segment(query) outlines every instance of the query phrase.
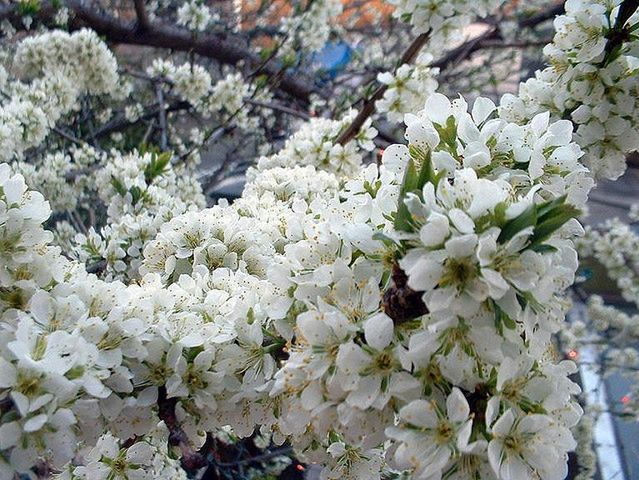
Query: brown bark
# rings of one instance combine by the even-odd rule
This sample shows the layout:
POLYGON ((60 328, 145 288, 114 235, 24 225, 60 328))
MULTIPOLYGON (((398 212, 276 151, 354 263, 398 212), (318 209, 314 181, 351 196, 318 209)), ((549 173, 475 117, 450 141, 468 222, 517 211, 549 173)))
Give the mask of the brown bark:
POLYGON ((392 272, 392 282, 390 287, 384 292, 383 299, 383 308, 385 313, 397 324, 406 322, 412 320, 428 313, 428 310, 422 299, 423 292, 418 292, 410 288, 407 284, 408 279, 404 271, 395 263, 392 272))

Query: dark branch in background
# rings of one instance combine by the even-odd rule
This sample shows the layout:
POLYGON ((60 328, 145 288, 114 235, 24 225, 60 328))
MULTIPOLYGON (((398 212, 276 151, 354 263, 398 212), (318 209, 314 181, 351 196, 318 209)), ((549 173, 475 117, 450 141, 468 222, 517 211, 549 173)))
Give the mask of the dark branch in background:
POLYGON ((188 472, 193 472, 208 465, 208 461, 205 455, 199 452, 193 450, 189 444, 188 439, 185 433, 179 425, 176 415, 175 409, 177 402, 177 398, 167 398, 167 393, 165 387, 161 386, 158 390, 158 417, 163 420, 169 431, 169 437, 168 441, 169 445, 176 447, 180 450, 181 464, 184 469, 188 472))
POLYGON ((218 462, 212 465, 214 467, 233 467, 241 465, 247 465, 254 464, 266 461, 272 459, 276 457, 285 456, 289 455, 293 453, 293 449, 289 446, 285 446, 265 453, 254 457, 251 457, 233 462, 218 462))
POLYGON ((191 107, 190 103, 183 101, 178 101, 178 102, 165 106, 158 105, 154 108, 150 108, 142 115, 133 121, 128 121, 123 113, 119 114, 106 124, 96 130, 95 134, 96 138, 100 138, 110 134, 135 125, 143 121, 151 119, 158 116, 163 109, 165 113, 171 112, 185 110, 191 107))
MULTIPOLYGON (((249 68, 261 65, 261 73, 278 79, 277 88, 283 92, 307 104, 312 93, 323 93, 310 81, 306 81, 298 75, 282 71, 281 66, 276 62, 270 62, 264 66, 259 56, 240 46, 241 41, 231 35, 207 34, 194 37, 190 31, 170 25, 149 22, 146 28, 139 29, 140 19, 133 23, 123 21, 86 4, 79 0, 66 0, 65 7, 70 11, 69 27, 71 31, 86 27, 91 28, 110 42, 170 49, 176 51, 189 52, 219 61, 224 64, 235 65, 243 61, 249 68)), ((7 20, 18 30, 24 29, 18 3, 0 6, 0 20, 7 20)), ((54 18, 57 11, 54 2, 42 1, 38 10, 32 17, 46 24, 50 24, 54 18)), ((136 11, 141 2, 135 1, 136 11)))
POLYGON ((102 259, 86 266, 86 269, 87 273, 94 274, 98 274, 98 275, 102 273, 106 270, 107 265, 107 261, 104 259, 102 259))
POLYGON ((625 24, 637 9, 639 6, 639 0, 624 0, 620 6, 615 23, 608 33, 608 40, 605 49, 605 57, 603 63, 605 67, 610 61, 614 60, 622 47, 624 42, 630 40, 630 32, 625 28, 625 24))
MULTIPOLYGON (((468 58, 474 53, 485 48, 494 48, 496 42, 503 41, 498 26, 493 26, 481 34, 469 40, 450 51, 444 56, 432 63, 431 67, 443 70, 468 58)), ((560 4, 531 16, 522 19, 518 21, 518 29, 532 28, 565 12, 563 2, 560 4)))
POLYGON ((561 15, 565 12, 564 2, 563 1, 558 4, 545 10, 532 15, 522 19, 518 21, 518 26, 521 30, 521 28, 532 28, 548 20, 554 19, 556 16, 561 15))
POLYGON ((261 107, 288 114, 308 121, 312 117, 308 113, 288 107, 284 105, 274 102, 265 102, 248 98, 243 100, 248 104, 261 107))
POLYGON ((138 24, 138 30, 143 31, 148 29, 150 23, 147 11, 146 12, 145 0, 134 0, 134 6, 136 13, 138 24))
MULTIPOLYGON (((474 52, 486 48, 494 48, 496 40, 502 40, 498 26, 493 26, 486 31, 449 52, 445 56, 434 62, 430 66, 442 70, 470 57, 474 52)), ((358 114, 351 124, 341 133, 336 142, 343 145, 355 137, 366 120, 375 113, 375 102, 382 98, 388 87, 384 85, 380 85, 369 98, 365 100, 358 114)), ((551 19, 565 11, 563 3, 518 21, 518 28, 532 28, 539 24, 551 19)), ((412 62, 427 40, 428 34, 421 34, 409 47, 401 58, 399 65, 412 62)))
POLYGON ((524 49, 524 48, 544 46, 552 42, 552 38, 545 38, 547 39, 524 41, 520 41, 506 42, 499 40, 486 40, 481 44, 481 48, 488 49, 506 49, 510 48, 519 49, 524 49))
MULTIPOLYGON (((376 89, 370 97, 365 100, 358 114, 349 126, 337 138, 336 143, 344 145, 354 138, 358 134, 360 129, 365 122, 375 111, 375 103, 382 98, 389 86, 382 84, 376 89)), ((429 33, 423 33, 418 36, 409 46, 402 56, 398 63, 398 67, 404 64, 411 63, 425 44, 429 37, 429 33)))
POLYGON ((468 58, 477 51, 482 49, 484 42, 492 40, 499 39, 499 31, 497 27, 493 27, 483 33, 465 42, 459 46, 451 50, 444 56, 429 65, 433 68, 437 68, 443 70, 468 58))
POLYGON ((159 105, 159 112, 160 140, 160 149, 165 152, 168 148, 168 130, 166 114, 166 108, 162 86, 160 82, 156 82, 155 87, 159 105))

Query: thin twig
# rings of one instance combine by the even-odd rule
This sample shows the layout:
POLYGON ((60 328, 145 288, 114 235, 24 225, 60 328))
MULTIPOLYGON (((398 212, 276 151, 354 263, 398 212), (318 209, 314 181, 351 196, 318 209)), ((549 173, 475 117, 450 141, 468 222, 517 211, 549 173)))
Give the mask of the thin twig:
MULTIPOLYGON (((382 98, 389 85, 382 84, 376 89, 370 97, 365 100, 358 114, 348 127, 340 134, 336 141, 337 144, 344 145, 357 136, 359 131, 366 121, 375 111, 375 103, 382 98)), ((403 54, 398 63, 398 68, 404 64, 412 63, 416 56, 427 41, 429 37, 429 33, 422 33, 412 42, 403 54)))
POLYGON ((160 149, 165 152, 168 148, 168 133, 166 113, 163 90, 160 82, 156 82, 155 87, 159 105, 159 117, 160 139, 160 149))
POLYGON ((224 462, 226 463, 217 462, 216 465, 223 468, 226 467, 233 467, 243 465, 247 465, 261 462, 280 456, 285 456, 291 454, 294 450, 290 447, 283 447, 278 449, 267 452, 266 453, 249 458, 240 460, 233 462, 224 462))
POLYGON ((310 119, 312 116, 305 112, 291 108, 281 104, 273 102, 265 102, 248 98, 244 99, 244 101, 249 104, 277 111, 291 115, 306 120, 310 119))
POLYGON ((81 140, 69 133, 56 126, 54 126, 50 129, 54 132, 65 139, 80 146, 82 146, 86 144, 87 143, 81 140))

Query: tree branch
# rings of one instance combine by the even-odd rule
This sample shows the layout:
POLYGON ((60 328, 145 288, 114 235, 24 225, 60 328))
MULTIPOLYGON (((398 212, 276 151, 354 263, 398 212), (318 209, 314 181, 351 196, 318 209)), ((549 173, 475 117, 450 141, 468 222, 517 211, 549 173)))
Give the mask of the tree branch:
MULTIPOLYGON (((474 53, 482 49, 489 48, 495 48, 495 41, 503 40, 497 26, 493 26, 483 33, 469 40, 450 51, 444 56, 432 63, 430 66, 442 70, 450 66, 470 57, 474 53)), ((561 14, 565 11, 563 2, 536 14, 522 19, 518 21, 518 29, 533 28, 540 24, 553 18, 561 14)))
POLYGON ((628 20, 639 7, 639 0, 624 0, 620 6, 615 22, 608 34, 608 39, 605 48, 605 55, 603 63, 604 66, 616 58, 617 58, 617 54, 622 47, 624 42, 627 42, 630 38, 630 33, 625 29, 625 25, 628 20))
MULTIPOLYGON (((337 138, 336 143, 344 145, 354 138, 358 134, 360 129, 368 118, 375 112, 375 103, 382 98, 389 86, 382 84, 376 89, 370 97, 365 100, 361 109, 355 118, 347 128, 337 138)), ((429 33, 422 33, 411 43, 398 62, 398 67, 404 64, 411 63, 429 38, 429 33)))
POLYGON ((306 120, 308 120, 312 117, 308 113, 288 107, 284 105, 274 102, 265 102, 249 98, 245 98, 244 101, 248 104, 265 108, 280 112, 306 120))
POLYGON ((145 30, 149 28, 150 23, 147 11, 146 12, 145 0, 134 0, 134 6, 136 13, 138 24, 138 30, 145 30))
POLYGON ((194 451, 189 444, 188 439, 186 435, 180 426, 176 416, 175 410, 177 402, 177 398, 168 398, 166 388, 162 386, 158 390, 158 417, 163 420, 169 431, 169 445, 179 448, 181 455, 180 461, 182 466, 186 471, 191 473, 207 465, 208 463, 206 456, 202 453, 194 451))
MULTIPOLYGON (((70 10, 69 29, 74 30, 87 27, 91 28, 110 42, 155 47, 193 53, 216 60, 224 64, 235 65, 243 61, 249 68, 261 65, 262 61, 259 56, 240 46, 240 42, 235 36, 216 34, 201 35, 194 37, 188 30, 170 25, 149 22, 147 28, 143 29, 136 28, 137 23, 125 22, 89 6, 81 0, 66 0, 65 7, 70 10)), ((281 66, 273 61, 261 67, 261 72, 270 77, 277 77, 280 90, 308 104, 311 93, 323 94, 310 80, 306 80, 297 75, 281 71, 281 66)), ((18 2, 13 4, 0 6, 0 20, 6 19, 18 30, 24 29, 21 19, 18 2)), ((53 20, 57 11, 54 1, 42 1, 34 18, 49 25, 53 20)), ((136 12, 141 1, 135 0, 136 12)))
POLYGON ((185 110, 191 107, 190 103, 184 101, 180 101, 162 108, 161 104, 154 108, 150 109, 145 113, 133 121, 128 121, 123 112, 104 125, 96 130, 95 135, 96 138, 100 138, 113 133, 137 124, 140 122, 153 118, 159 115, 161 110, 164 110, 164 113, 172 112, 181 110, 185 110))
POLYGON ((565 11, 564 3, 563 1, 558 4, 551 7, 545 10, 520 20, 518 23, 519 28, 532 28, 545 21, 553 19, 557 16, 563 14, 565 11))
MULTIPOLYGON (((449 52, 443 57, 432 63, 430 67, 443 69, 468 57, 478 50, 489 47, 494 47, 494 43, 487 42, 500 39, 499 27, 495 26, 490 28, 485 32, 466 42, 449 52)), ((337 142, 343 145, 355 137, 364 123, 375 111, 375 102, 382 98, 387 89, 387 85, 380 85, 371 96, 365 100, 361 109, 355 119, 338 137, 337 142)), ((562 3, 539 13, 518 21, 519 28, 531 28, 560 14, 564 11, 564 7, 562 3)), ((411 62, 427 40, 427 34, 422 34, 412 43, 401 58, 399 65, 411 62)))

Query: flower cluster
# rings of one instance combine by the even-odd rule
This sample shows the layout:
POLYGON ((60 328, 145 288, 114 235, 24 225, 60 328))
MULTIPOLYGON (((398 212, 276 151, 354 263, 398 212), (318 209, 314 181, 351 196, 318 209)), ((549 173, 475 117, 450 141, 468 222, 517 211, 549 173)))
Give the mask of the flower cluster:
POLYGON ((280 27, 282 32, 288 39, 281 47, 281 53, 284 55, 294 55, 297 48, 308 52, 317 52, 325 45, 333 28, 334 19, 340 15, 344 9, 341 0, 318 0, 311 2, 306 2, 306 7, 302 9, 301 5, 297 8, 301 10, 297 15, 283 18, 280 27))
POLYGON ((183 3, 177 10, 177 23, 188 28, 189 29, 197 32, 201 32, 205 31, 208 25, 213 20, 209 7, 199 1, 195 0, 193 1, 183 3))
POLYGON ((357 173, 362 164, 362 155, 360 148, 369 151, 375 148, 372 140, 378 132, 371 126, 370 118, 365 124, 355 138, 344 145, 337 144, 336 140, 343 129, 347 128, 356 112, 352 111, 341 120, 332 120, 321 118, 314 118, 305 124, 287 140, 286 144, 277 154, 266 157, 262 157, 258 160, 256 168, 248 170, 248 178, 253 179, 258 172, 277 167, 288 167, 311 165, 323 170, 345 177, 352 177, 357 173))
POLYGON ((491 13, 501 4, 503 0, 479 0, 475 1, 459 0, 448 1, 434 0, 390 0, 389 2, 397 7, 392 15, 412 25, 414 33, 429 33, 429 49, 434 52, 444 47, 448 47, 451 43, 463 39, 462 32, 463 28, 471 23, 476 16, 484 17, 491 13))
MULTIPOLYGON (((631 418, 637 418, 639 410, 639 353, 635 345, 639 337, 639 315, 633 310, 611 304, 606 304, 600 295, 592 295, 586 302, 587 315, 571 323, 569 328, 563 331, 561 337, 566 350, 577 352, 587 347, 598 360, 595 367, 602 376, 620 374, 630 381, 630 386, 618 413, 631 418)), ((595 227, 586 228, 586 234, 577 244, 580 256, 586 259, 586 265, 597 268, 604 267, 607 278, 615 284, 616 289, 624 301, 635 308, 639 303, 639 279, 637 275, 639 238, 633 226, 615 218, 595 227)), ((632 212, 631 217, 637 218, 632 212)))
MULTIPOLYGON (((183 213, 158 226, 156 239, 117 246, 138 269, 141 280, 134 284, 104 283, 61 257, 40 225, 48 215, 47 205, 4 166, 2 191, 11 221, 3 221, 6 255, 23 264, 6 267, 3 294, 3 378, 0 391, 3 411, 2 444, 7 471, 27 472, 43 459, 57 469, 83 450, 83 465, 66 469, 72 478, 133 469, 150 476, 157 466, 152 433, 160 421, 182 432, 182 448, 199 448, 209 433, 230 426, 236 436, 250 435, 258 425, 278 442, 288 439, 302 457, 325 464, 324 478, 379 478, 382 467, 421 475, 481 475, 507 479, 544 477, 566 469, 566 452, 576 447, 570 432, 581 414, 572 397, 579 389, 567 378, 575 369, 570 362, 555 363, 546 355, 567 306, 562 291, 573 282, 577 259, 570 240, 579 229, 572 219, 589 186, 578 177, 580 149, 570 142, 570 129, 563 120, 549 125, 547 114, 522 127, 494 117, 495 104, 480 97, 469 112, 465 102, 434 94, 418 114, 406 116, 408 146, 396 145, 385 150, 382 166, 371 165, 342 180, 313 166, 256 169, 242 199, 233 204, 183 213), (54 255, 44 265, 36 258, 54 255)), ((115 220, 154 207, 156 195, 179 184, 169 169, 168 156, 147 154, 124 157, 104 167, 101 195, 113 197, 108 212, 115 220)))
MULTIPOLYGON (((114 56, 94 31, 84 29, 72 34, 59 31, 49 32, 39 36, 26 38, 18 45, 13 61, 19 73, 32 80, 28 83, 17 81, 7 83, 1 86, 6 97, 0 105, 0 160, 7 161, 19 158, 25 150, 40 144, 60 117, 78 108, 78 101, 83 94, 121 96, 125 90, 118 80, 117 67, 114 56)), ((6 78, 6 71, 1 67, 2 72, 6 78)))
MULTIPOLYGON (((169 61, 156 59, 147 70, 148 74, 168 81, 174 94, 182 100, 186 101, 205 117, 215 116, 224 120, 233 118, 234 123, 247 130, 252 124, 246 112, 242 110, 245 99, 255 95, 255 87, 245 82, 240 73, 228 73, 214 84, 210 74, 205 68, 199 65, 187 63, 177 66, 169 61)), ((263 92, 259 95, 262 100, 268 100, 268 93, 263 92)))
POLYGON ((186 211, 204 207, 204 199, 194 175, 188 168, 171 166, 171 153, 158 154, 152 153, 123 155, 113 152, 105 161, 103 166, 96 172, 98 196, 107 207, 107 223, 98 233, 92 226, 86 234, 78 233, 75 239, 75 255, 77 259, 90 265, 105 263, 101 268, 105 271, 107 278, 130 279, 138 278, 138 270, 142 261, 142 253, 147 243, 153 240, 163 224, 186 211))
POLYGON ((411 471, 419 477, 446 475, 456 477, 536 478, 566 471, 566 452, 576 447, 569 430, 580 418, 580 407, 570 396, 580 390, 567 378, 575 369, 570 362, 555 363, 547 359, 551 333, 559 330, 567 305, 562 291, 573 281, 577 258, 569 239, 581 228, 572 220, 590 185, 572 185, 581 152, 572 142, 568 122, 549 123, 546 114, 521 127, 494 117, 495 104, 480 97, 470 113, 462 98, 451 103, 445 97, 433 94, 420 114, 407 116, 408 147, 399 145, 386 149, 381 167, 371 166, 346 183, 338 201, 327 201, 307 219, 303 239, 285 246, 281 265, 270 268, 268 277, 286 295, 276 303, 290 305, 276 317, 293 326, 289 358, 276 374, 270 395, 280 399, 281 414, 275 430, 289 435, 294 446, 307 458, 327 464, 326 477, 378 478, 380 465, 411 471), (389 441, 392 445, 385 456, 380 446, 389 441))
POLYGON ((0 236, 3 240, 0 309, 2 315, 0 401, 0 454, 3 477, 10 478, 14 472, 27 473, 41 462, 59 470, 79 452, 84 452, 85 466, 67 469, 72 478, 92 478, 96 475, 124 474, 130 468, 149 478, 170 465, 165 440, 157 443, 166 450, 154 453, 153 445, 145 443, 161 419, 179 424, 188 442, 198 446, 205 440, 200 433, 231 424, 236 435, 246 435, 271 415, 266 393, 258 393, 275 371, 274 355, 281 351, 281 338, 266 321, 266 315, 257 300, 274 287, 241 269, 196 266, 192 273, 164 283, 158 274, 148 274, 139 285, 100 281, 60 255, 59 248, 46 245, 53 237, 40 226, 49 214, 49 207, 40 194, 27 190, 22 176, 12 175, 6 163, 0 167, 0 236), (158 408, 160 399, 175 399, 174 412, 168 415, 158 408), (125 448, 122 443, 134 438, 138 440, 125 448))
POLYGON ((53 212, 62 212, 75 210, 82 201, 87 201, 88 193, 92 188, 87 177, 78 173, 90 170, 92 166, 99 165, 104 161, 103 155, 88 145, 81 147, 72 147, 69 152, 60 151, 45 154, 42 158, 31 162, 23 161, 14 162, 13 166, 26 180, 30 188, 40 191, 49 201, 53 212))
POLYGON ((55 477, 60 480, 82 480, 97 479, 104 480, 114 478, 133 478, 141 480, 159 479, 164 480, 187 480, 186 474, 177 461, 170 456, 167 448, 169 432, 164 423, 160 423, 146 437, 129 446, 122 445, 123 442, 109 433, 100 436, 95 445, 86 455, 84 465, 76 466, 71 465, 60 474, 55 477))
MULTIPOLYGON (((98 353, 101 325, 105 334, 108 329, 107 322, 99 317, 106 317, 122 285, 114 284, 100 289, 76 268, 61 257, 59 248, 48 246, 53 236, 40 225, 49 217, 50 209, 41 194, 28 190, 21 175, 12 175, 8 165, 2 164, 0 168, 0 235, 2 239, 2 260, 0 312, 2 322, 1 353, 0 408, 2 415, 0 426, 0 470, 3 478, 11 478, 14 471, 27 472, 44 457, 55 467, 59 468, 72 458, 78 440, 75 426, 82 411, 73 409, 83 404, 77 399, 94 398, 93 407, 97 407, 97 399, 106 398, 108 389, 102 382, 108 382, 113 364, 98 353), (93 322, 82 323, 93 300, 93 322), (96 340, 93 344, 86 337, 96 340)), ((85 412, 91 417, 92 402, 85 402, 85 412)), ((90 428, 101 429, 97 421, 90 428)), ((88 428, 85 434, 92 435, 88 428)))
POLYGON ((118 84, 117 65, 114 55, 94 31, 84 29, 71 34, 61 31, 53 31, 37 36, 27 38, 20 42, 13 61, 23 75, 29 77, 54 76, 62 75, 73 81, 74 87, 78 91, 96 95, 100 94, 113 93, 118 84))
MULTIPOLYGON (((218 436, 246 437, 259 433, 262 444, 289 442, 301 459, 323 464, 322 478, 380 479, 386 474, 423 478, 528 480, 565 477, 568 453, 578 448, 573 436, 582 412, 576 400, 575 364, 556 359, 552 337, 562 330, 577 267, 574 239, 584 232, 576 219, 594 182, 583 162, 602 154, 583 138, 600 111, 580 123, 592 98, 609 102, 607 122, 625 132, 635 112, 617 110, 633 91, 630 56, 609 57, 607 50, 616 10, 574 0, 557 24, 553 64, 582 72, 570 76, 571 95, 545 109, 525 96, 504 98, 500 111, 491 100, 480 97, 471 104, 436 93, 427 57, 378 78, 389 87, 377 106, 395 119, 404 115, 406 145, 390 145, 379 163, 365 164, 377 133, 369 120, 350 141, 338 142, 355 117, 354 111, 339 120, 312 118, 276 153, 263 157, 249 170, 242 198, 206 208, 193 163, 144 146, 124 152, 80 146, 38 154, 28 164, 22 155, 27 148, 38 147, 63 113, 77 110, 81 95, 122 95, 114 60, 93 32, 53 33, 20 43, 15 58, 29 83, 13 82, 0 112, 0 147, 13 164, 0 163, 0 480, 51 469, 63 479, 116 478, 186 478, 185 471, 218 436), (56 236, 43 228, 53 210, 73 222, 88 193, 103 207, 104 227, 78 233, 72 261, 53 242, 67 242, 72 228, 61 221, 56 236), (608 83, 601 96, 577 97, 578 75, 595 78, 585 66, 597 65, 611 80, 620 62, 627 62, 619 91, 608 83), (558 117, 569 111, 579 127, 574 143, 572 122, 558 117), (51 198, 51 205, 16 170, 51 198)), ((156 60, 148 70, 161 111, 166 93, 203 117, 216 115, 249 131, 254 124, 240 110, 260 92, 232 72, 215 82, 203 66, 156 60)), ((493 9, 499 2, 397 1, 396 15, 432 36, 436 45, 451 41, 460 25, 493 9)), ((589 232, 582 244, 606 265, 628 299, 637 300, 637 237, 627 226, 611 221, 607 233, 589 232)), ((311 50, 324 43, 341 1, 311 1, 289 30, 311 30, 302 47, 311 50)), ((636 318, 610 309, 595 297, 589 307, 599 330, 636 340, 636 318)), ((202 32, 210 20, 207 7, 191 1, 177 10, 180 25, 202 32)), ((639 362, 635 349, 619 347, 608 351, 609 362, 634 368, 639 362)), ((120 115, 135 124, 144 109, 133 104, 120 115)), ((563 338, 577 339, 580 325, 573 324, 563 338)), ((205 135, 195 128, 192 144, 203 145, 205 135)))
POLYGON ((378 81, 388 86, 382 99, 376 102, 376 108, 379 113, 385 113, 390 122, 401 122, 404 114, 421 108, 426 100, 438 87, 438 82, 434 77, 438 74, 438 69, 432 69, 428 67, 433 58, 431 54, 422 54, 416 61, 414 65, 403 64, 394 73, 386 72, 378 74, 378 81))
POLYGON ((598 228, 588 228, 585 237, 579 241, 580 252, 585 256, 592 257, 604 266, 610 279, 614 280, 626 301, 633 302, 639 299, 639 277, 636 272, 639 265, 639 237, 632 226, 616 218, 607 221, 598 228))
POLYGON ((615 180, 626 170, 625 155, 639 148, 639 136, 637 132, 637 84, 638 67, 635 37, 623 35, 633 30, 639 18, 635 12, 628 20, 626 24, 618 25, 621 0, 610 1, 598 0, 568 0, 565 6, 566 14, 555 18, 556 33, 553 42, 543 49, 549 64, 545 70, 537 72, 535 77, 521 84, 518 96, 507 94, 502 100, 501 115, 512 121, 526 121, 541 111, 550 111, 555 118, 571 118, 578 126, 575 133, 575 139, 585 152, 583 161, 594 174, 615 180))

